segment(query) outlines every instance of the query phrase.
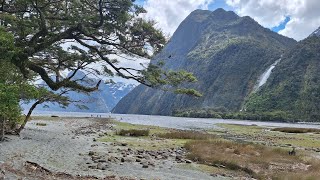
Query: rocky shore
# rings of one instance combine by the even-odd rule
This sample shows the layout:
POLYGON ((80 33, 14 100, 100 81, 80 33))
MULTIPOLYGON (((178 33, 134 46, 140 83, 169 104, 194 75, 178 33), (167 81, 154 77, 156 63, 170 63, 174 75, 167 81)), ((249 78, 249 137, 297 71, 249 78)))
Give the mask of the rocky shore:
MULTIPOLYGON (((109 119, 79 118, 57 118, 59 117, 48 120, 34 120, 28 123, 25 130, 22 132, 20 137, 14 136, 9 136, 7 141, 0 144, 0 179, 28 179, 32 180, 41 179, 220 179, 224 177, 215 177, 208 173, 190 168, 186 168, 186 166, 196 166, 196 164, 186 158, 186 150, 178 145, 175 147, 165 147, 161 148, 161 142, 167 140, 152 137, 151 141, 159 143, 145 149, 133 147, 128 142, 104 141, 100 141, 101 138, 110 136, 116 130, 114 125, 109 119), (43 126, 38 126, 39 123, 46 124, 43 126)), ((138 139, 144 141, 143 137, 138 139)))

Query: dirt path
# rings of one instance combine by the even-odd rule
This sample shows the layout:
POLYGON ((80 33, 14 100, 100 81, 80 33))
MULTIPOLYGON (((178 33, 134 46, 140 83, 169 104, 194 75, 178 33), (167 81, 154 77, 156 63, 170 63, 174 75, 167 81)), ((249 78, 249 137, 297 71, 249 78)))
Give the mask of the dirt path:
POLYGON ((0 144, 0 178, 11 179, 72 179, 93 179, 97 178, 116 179, 127 179, 123 177, 131 177, 129 179, 220 179, 223 177, 213 177, 206 173, 198 171, 182 168, 169 160, 164 161, 162 168, 158 166, 154 167, 142 168, 137 162, 109 163, 102 171, 94 168, 88 168, 88 164, 92 164, 92 158, 87 154, 95 148, 106 153, 115 149, 115 146, 107 143, 95 142, 94 140, 99 134, 107 132, 112 126, 107 119, 79 118, 58 118, 55 120, 46 121, 40 120, 35 120, 28 123, 25 130, 22 132, 20 137, 10 136, 8 141, 0 144))

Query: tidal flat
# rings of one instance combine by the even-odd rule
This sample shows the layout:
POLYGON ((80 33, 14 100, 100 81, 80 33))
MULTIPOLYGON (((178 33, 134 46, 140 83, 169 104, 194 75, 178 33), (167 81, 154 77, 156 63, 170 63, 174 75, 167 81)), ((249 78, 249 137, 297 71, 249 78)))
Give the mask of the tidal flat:
POLYGON ((90 179, 233 179, 319 179, 320 166, 318 162, 320 157, 320 136, 317 132, 297 133, 290 133, 278 131, 273 127, 251 125, 217 124, 218 128, 210 129, 185 130, 145 125, 139 125, 122 122, 108 118, 37 117, 28 123, 26 129, 22 132, 20 137, 16 136, 9 136, 6 142, 0 144, 0 163, 1 175, 7 179, 90 179), (294 149, 295 155, 288 155, 294 149))

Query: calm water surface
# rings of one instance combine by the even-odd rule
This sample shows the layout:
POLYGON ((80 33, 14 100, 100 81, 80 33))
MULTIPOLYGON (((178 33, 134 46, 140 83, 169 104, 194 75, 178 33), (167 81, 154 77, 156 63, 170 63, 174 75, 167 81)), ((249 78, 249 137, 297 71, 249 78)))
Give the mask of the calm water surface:
POLYGON ((147 125, 151 125, 170 128, 185 129, 206 129, 219 128, 215 125, 222 123, 229 124, 251 125, 255 125, 267 127, 289 127, 312 128, 316 128, 320 129, 320 124, 293 123, 285 123, 267 122, 257 121, 235 120, 214 119, 204 118, 195 118, 173 117, 167 116, 145 115, 122 114, 100 113, 92 113, 70 112, 64 112, 42 111, 36 111, 32 114, 35 116, 46 116, 57 115, 61 117, 111 117, 117 119, 118 121, 130 123, 135 124, 147 125))

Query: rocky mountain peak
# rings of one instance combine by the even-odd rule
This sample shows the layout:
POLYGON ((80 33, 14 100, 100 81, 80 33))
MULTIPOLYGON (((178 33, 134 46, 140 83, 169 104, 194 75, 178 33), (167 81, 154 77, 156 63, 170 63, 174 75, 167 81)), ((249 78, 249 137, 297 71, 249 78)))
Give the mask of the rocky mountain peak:
POLYGON ((221 8, 219 8, 217 9, 211 13, 211 16, 210 14, 211 19, 219 19, 221 21, 229 21, 236 20, 240 17, 234 12, 232 11, 227 11, 221 8))

